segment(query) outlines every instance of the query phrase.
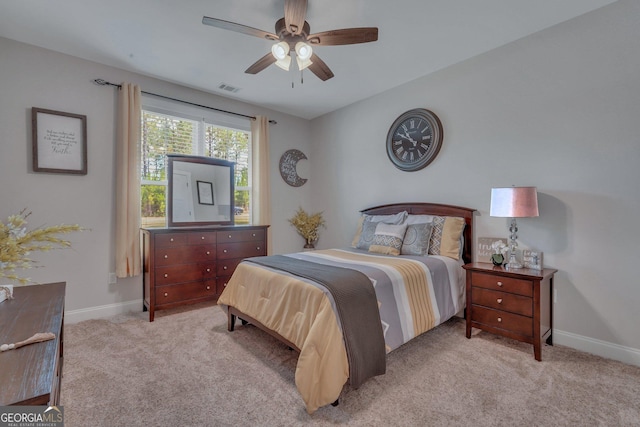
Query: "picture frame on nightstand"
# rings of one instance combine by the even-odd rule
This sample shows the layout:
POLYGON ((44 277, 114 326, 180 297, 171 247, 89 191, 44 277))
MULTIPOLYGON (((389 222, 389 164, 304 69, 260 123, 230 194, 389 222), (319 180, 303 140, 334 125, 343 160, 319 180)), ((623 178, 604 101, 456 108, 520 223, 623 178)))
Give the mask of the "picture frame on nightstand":
POLYGON ((523 267, 536 270, 543 270, 543 254, 541 251, 533 250, 523 250, 523 267))

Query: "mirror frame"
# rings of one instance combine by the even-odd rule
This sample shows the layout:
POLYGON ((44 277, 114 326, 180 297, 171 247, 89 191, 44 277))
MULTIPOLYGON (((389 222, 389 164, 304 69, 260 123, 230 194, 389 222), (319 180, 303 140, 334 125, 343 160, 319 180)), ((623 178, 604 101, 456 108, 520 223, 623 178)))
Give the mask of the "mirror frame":
POLYGON ((234 212, 235 208, 234 201, 235 197, 234 172, 235 163, 226 160, 215 158, 200 156, 176 154, 167 154, 167 178, 168 182, 167 197, 167 221, 168 227, 189 227, 209 225, 234 225, 235 217, 234 212), (203 221, 173 222, 173 179, 174 161, 228 167, 230 172, 230 199, 229 204, 230 208, 229 221, 203 221))

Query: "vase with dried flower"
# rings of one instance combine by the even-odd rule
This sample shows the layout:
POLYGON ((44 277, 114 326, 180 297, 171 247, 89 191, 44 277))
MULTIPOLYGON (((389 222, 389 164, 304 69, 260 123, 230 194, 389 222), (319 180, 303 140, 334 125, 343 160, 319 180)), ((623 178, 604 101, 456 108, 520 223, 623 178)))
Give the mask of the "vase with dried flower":
MULTIPOLYGON (((31 213, 24 209, 18 214, 9 216, 5 223, 0 220, 0 279, 4 278, 24 285, 32 281, 28 278, 18 276, 14 271, 18 269, 28 269, 36 266, 36 262, 28 257, 32 252, 43 251, 48 251, 52 249, 70 247, 71 243, 67 240, 60 238, 59 235, 84 230, 78 225, 68 225, 64 224, 46 227, 40 227, 27 231, 27 219, 31 213)), ((12 285, 0 285, 0 290, 4 296, 0 301, 12 298, 12 285)))
POLYGON ((295 215, 288 220, 296 229, 299 234, 305 239, 306 243, 304 247, 306 249, 311 249, 315 248, 315 243, 318 239, 319 235, 319 229, 321 226, 326 228, 325 222, 322 216, 322 212, 316 213, 310 215, 300 207, 299 207, 295 215))

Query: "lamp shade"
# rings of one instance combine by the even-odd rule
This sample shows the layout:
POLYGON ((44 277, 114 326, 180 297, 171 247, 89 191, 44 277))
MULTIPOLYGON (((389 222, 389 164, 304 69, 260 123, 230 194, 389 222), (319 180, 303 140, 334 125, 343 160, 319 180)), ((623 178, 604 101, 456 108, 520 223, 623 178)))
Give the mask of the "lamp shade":
POLYGON ((509 217, 513 218, 530 217, 535 217, 539 216, 536 187, 507 187, 503 188, 492 188, 491 193, 491 197, 490 216, 497 217, 509 217))

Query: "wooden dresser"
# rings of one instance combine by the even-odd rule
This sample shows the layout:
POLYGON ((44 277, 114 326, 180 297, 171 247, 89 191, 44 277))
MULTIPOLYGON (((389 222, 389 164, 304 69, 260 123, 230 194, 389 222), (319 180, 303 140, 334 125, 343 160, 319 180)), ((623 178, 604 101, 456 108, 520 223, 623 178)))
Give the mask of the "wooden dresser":
POLYGON ((239 262, 246 257, 267 255, 267 226, 209 226, 207 227, 142 228, 143 242, 143 280, 144 306, 149 312, 149 320, 153 321, 156 310, 166 309, 188 304, 217 299, 239 262))
POLYGON ((467 300, 466 321, 466 336, 470 339, 472 327, 528 343, 533 344, 535 360, 541 361, 541 346, 544 339, 551 345, 552 321, 552 309, 551 304, 553 289, 553 275, 558 270, 546 268, 542 270, 536 270, 523 268, 510 270, 487 263, 471 263, 463 266, 466 270, 466 296, 467 300))
POLYGON ((56 339, 27 345, 17 349, 0 352, 0 406, 17 405, 59 405, 63 362, 63 338, 65 282, 28 286, 18 286, 14 288, 14 299, 0 302, 0 344, 9 344, 25 340, 37 333, 50 332, 55 333, 56 339))

